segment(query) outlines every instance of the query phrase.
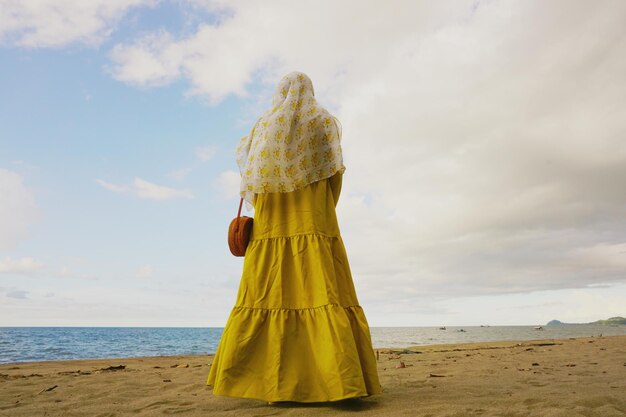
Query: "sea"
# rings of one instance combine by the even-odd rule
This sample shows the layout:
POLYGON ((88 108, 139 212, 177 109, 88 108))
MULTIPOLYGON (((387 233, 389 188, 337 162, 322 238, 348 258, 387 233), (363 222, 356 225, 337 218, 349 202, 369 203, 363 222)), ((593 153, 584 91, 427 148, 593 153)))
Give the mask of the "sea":
MULTIPOLYGON (((211 354, 215 352, 224 328, 210 327, 5 327, 0 327, 0 363, 30 362, 34 361, 83 359, 181 355, 196 355, 211 354)), ((575 337, 626 335, 626 325, 567 324, 551 326, 449 326, 445 328, 433 327, 370 327, 373 348, 403 348, 420 345, 516 340, 559 339, 575 337)))

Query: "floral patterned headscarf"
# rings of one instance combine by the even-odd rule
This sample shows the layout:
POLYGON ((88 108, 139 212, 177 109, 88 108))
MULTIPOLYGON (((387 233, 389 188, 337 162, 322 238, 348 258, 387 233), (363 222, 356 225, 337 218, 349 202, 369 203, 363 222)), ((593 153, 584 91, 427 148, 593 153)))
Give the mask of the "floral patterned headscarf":
POLYGON ((253 203, 254 194, 276 192, 290 192, 301 188, 311 183, 328 178, 340 171, 345 171, 340 144, 341 134, 337 119, 316 102, 312 83, 308 76, 300 72, 291 72, 281 79, 273 96, 272 109, 263 114, 256 122, 249 135, 242 138, 237 147, 236 154, 241 176, 240 194, 249 204, 253 203))

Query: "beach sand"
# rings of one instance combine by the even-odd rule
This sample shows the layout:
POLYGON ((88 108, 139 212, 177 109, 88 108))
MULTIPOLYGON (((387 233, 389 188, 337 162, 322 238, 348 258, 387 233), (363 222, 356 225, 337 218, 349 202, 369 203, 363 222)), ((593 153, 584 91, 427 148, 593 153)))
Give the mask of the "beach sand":
POLYGON ((149 415, 157 416, 175 414, 181 416, 331 416, 338 415, 397 416, 552 416, 596 416, 601 417, 626 416, 626 335, 556 340, 513 341, 410 347, 406 349, 417 353, 400 353, 401 349, 379 349, 378 363, 383 393, 365 398, 334 403, 301 404, 281 403, 270 405, 263 401, 213 396, 210 386, 205 385, 212 356, 200 355, 35 362, 0 365, 0 416, 114 416, 149 415))

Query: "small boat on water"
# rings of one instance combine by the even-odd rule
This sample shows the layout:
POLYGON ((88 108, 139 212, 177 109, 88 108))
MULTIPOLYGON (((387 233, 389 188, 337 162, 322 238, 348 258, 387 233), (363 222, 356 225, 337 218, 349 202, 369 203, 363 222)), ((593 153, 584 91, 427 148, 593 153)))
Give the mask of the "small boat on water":
POLYGON ((543 330, 545 329, 541 326, 538 326, 534 327, 534 330, 543 330))
POLYGON ((446 328, 447 327, 443 326, 438 329, 440 330, 446 330, 446 328))

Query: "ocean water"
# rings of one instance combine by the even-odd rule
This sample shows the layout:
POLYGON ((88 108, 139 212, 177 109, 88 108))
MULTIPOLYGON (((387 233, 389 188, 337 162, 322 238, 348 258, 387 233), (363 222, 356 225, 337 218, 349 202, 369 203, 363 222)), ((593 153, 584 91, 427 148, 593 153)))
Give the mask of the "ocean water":
MULTIPOLYGON (((223 328, 113 327, 0 327, 0 363, 36 361, 171 355, 202 354, 214 353, 220 340, 223 328)), ((542 330, 535 330, 533 326, 480 326, 452 327, 448 326, 446 330, 441 330, 437 327, 371 327, 372 343, 375 348, 420 345, 508 340, 523 340, 616 335, 626 335, 626 325, 613 326, 580 324, 576 325, 544 326, 542 330)))

